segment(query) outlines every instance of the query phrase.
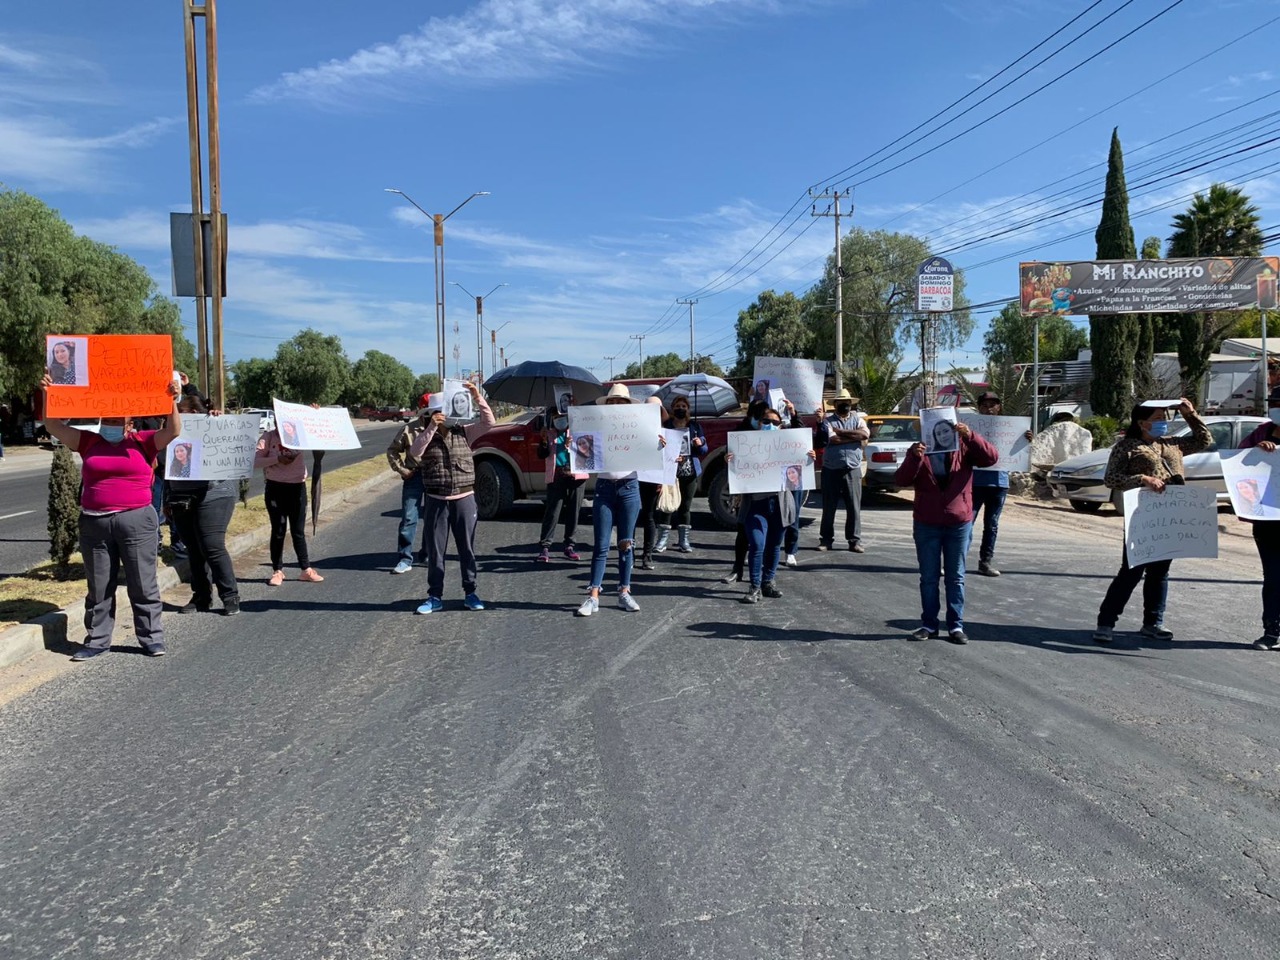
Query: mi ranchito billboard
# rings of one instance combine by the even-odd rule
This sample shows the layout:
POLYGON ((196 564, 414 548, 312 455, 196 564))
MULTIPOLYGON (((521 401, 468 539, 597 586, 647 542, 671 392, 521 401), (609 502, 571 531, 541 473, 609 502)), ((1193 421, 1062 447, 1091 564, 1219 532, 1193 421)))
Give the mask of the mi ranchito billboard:
POLYGON ((1232 311, 1276 308, 1280 257, 1198 259, 1032 262, 1020 264, 1021 310, 1026 315, 1065 314, 1087 315, 1232 311))

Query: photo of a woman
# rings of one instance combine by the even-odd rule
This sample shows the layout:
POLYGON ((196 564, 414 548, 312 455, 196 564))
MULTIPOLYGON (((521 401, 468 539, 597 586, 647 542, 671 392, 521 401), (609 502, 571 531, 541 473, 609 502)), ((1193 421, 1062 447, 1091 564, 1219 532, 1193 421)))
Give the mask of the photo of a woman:
POLYGON ((470 395, 467 391, 461 390, 452 395, 448 417, 455 419, 468 420, 473 418, 473 413, 470 395))
POLYGON ((189 479, 191 474, 193 446, 190 442, 174 443, 167 475, 168 479, 189 479))
POLYGON ((88 385, 81 383, 76 364, 78 348, 82 357, 87 346, 82 338, 76 339, 63 339, 54 341, 48 351, 48 369, 53 385, 88 385))
POLYGON ((757 400, 767 402, 769 399, 769 393, 771 385, 771 381, 767 379, 762 379, 756 382, 750 400, 757 400))
POLYGON ((789 491, 803 491, 803 466, 799 464, 793 464, 785 467, 783 471, 784 486, 784 490, 789 491))
POLYGON ((602 468, 598 460, 597 447, 598 437, 593 434, 581 434, 574 437, 572 445, 573 457, 572 468, 574 472, 594 472, 602 468))
POLYGON ((279 433, 281 446, 294 450, 301 449, 305 442, 305 435, 303 429, 293 421, 283 420, 279 426, 279 433))
POLYGON ((926 453, 949 452, 957 449, 955 424, 948 420, 936 420, 926 440, 926 453))

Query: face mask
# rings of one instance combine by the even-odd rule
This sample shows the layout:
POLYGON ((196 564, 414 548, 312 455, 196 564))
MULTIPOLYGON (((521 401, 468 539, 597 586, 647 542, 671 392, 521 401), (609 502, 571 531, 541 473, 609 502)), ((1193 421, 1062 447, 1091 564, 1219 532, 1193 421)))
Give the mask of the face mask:
POLYGON ((851 412, 852 408, 849 404, 837 405, 836 410, 841 417, 847 416, 851 412))
POLYGON ((760 429, 770 431, 779 429, 778 425, 772 422, 765 422, 761 425, 760 429))
POLYGON ((755 417, 750 418, 750 423, 753 429, 760 427, 760 421, 755 417))
POLYGON ((1167 435, 1170 425, 1168 421, 1157 421, 1150 424, 1149 431, 1152 436, 1159 438, 1167 435))
POLYGON ((1275 409, 1268 409, 1268 415, 1270 420, 1273 424, 1280 425, 1280 408, 1275 409))
POLYGON ((681 408, 676 408, 673 412, 673 416, 675 419, 682 420, 686 419, 688 415, 688 411, 681 408))
POLYGON ((114 444, 120 443, 123 439, 125 435, 125 430, 123 426, 114 426, 102 425, 98 432, 100 437, 107 442, 114 444))
POLYGON ((558 417, 553 420, 553 424, 556 429, 562 431, 566 429, 568 424, 567 417, 558 417))

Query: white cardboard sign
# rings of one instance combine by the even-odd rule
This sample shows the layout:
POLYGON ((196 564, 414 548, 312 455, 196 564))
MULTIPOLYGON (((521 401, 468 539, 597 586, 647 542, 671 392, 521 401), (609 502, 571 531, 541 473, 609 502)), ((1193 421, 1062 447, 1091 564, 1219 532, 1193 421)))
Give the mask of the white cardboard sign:
POLYGON ((734 455, 727 463, 731 494, 764 493, 792 489, 811 490, 815 487, 814 465, 808 454, 812 451, 812 432, 806 428, 776 430, 736 431, 727 434, 728 452, 734 455))
POLYGON ((258 415, 229 415, 219 416, 183 414, 181 434, 165 449, 165 479, 215 480, 244 479, 252 476, 261 420, 258 415))
POLYGON ((573 405, 568 412, 570 433, 573 439, 570 447, 572 471, 581 473, 622 472, 645 470, 661 470, 663 466, 663 452, 658 440, 661 429, 661 413, 658 404, 573 405))
POLYGON ((1234 511, 1238 517, 1260 520, 1280 520, 1280 451, 1269 453, 1255 447, 1237 451, 1220 451, 1220 457, 1226 486, 1234 511))
POLYGON ((445 414, 447 424, 461 424, 473 422, 479 417, 479 412, 475 407, 471 393, 467 386, 467 380, 444 379, 441 394, 442 405, 439 409, 445 414))
POLYGON ((1170 485, 1161 494, 1142 487, 1123 492, 1126 553, 1130 567, 1163 560, 1190 558, 1216 558, 1218 554, 1218 518, 1215 491, 1181 485, 1170 485))
POLYGON ((754 385, 751 399, 769 399, 769 390, 780 389, 795 406, 797 412, 803 415, 822 408, 823 386, 826 368, 826 361, 795 358, 756 357, 754 367, 754 385))
POLYGON ((958 449, 958 437, 954 428, 956 421, 956 410, 954 406, 942 406, 921 409, 919 414, 921 423, 921 435, 927 454, 952 452, 958 449))
POLYGON ((1030 468, 1031 443, 1024 434, 1031 429, 1031 421, 1029 417, 981 415, 975 412, 963 411, 958 414, 959 421, 968 425, 974 433, 991 443, 999 453, 1000 459, 993 469, 1011 472, 1027 472, 1030 468))
POLYGON ((297 450, 326 450, 357 449, 361 446, 348 412, 345 408, 335 407, 313 408, 307 405, 288 403, 274 398, 273 403, 281 444, 287 448, 297 450))
MULTIPOLYGON (((682 443, 687 441, 688 432, 684 430, 664 429, 660 431, 666 440, 666 445, 662 448, 663 466, 661 470, 640 470, 637 475, 640 481, 670 485, 677 483, 677 458, 681 456, 682 443)), ((684 455, 689 455, 686 450, 684 455)))

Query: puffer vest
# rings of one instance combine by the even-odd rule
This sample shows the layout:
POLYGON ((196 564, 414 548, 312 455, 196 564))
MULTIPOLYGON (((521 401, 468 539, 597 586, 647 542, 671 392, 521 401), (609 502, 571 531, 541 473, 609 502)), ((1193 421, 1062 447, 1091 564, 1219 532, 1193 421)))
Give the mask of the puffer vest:
POLYGON ((419 464, 427 495, 448 497, 471 492, 475 481, 475 468, 471 449, 464 433, 446 428, 437 432, 428 445, 419 464))

